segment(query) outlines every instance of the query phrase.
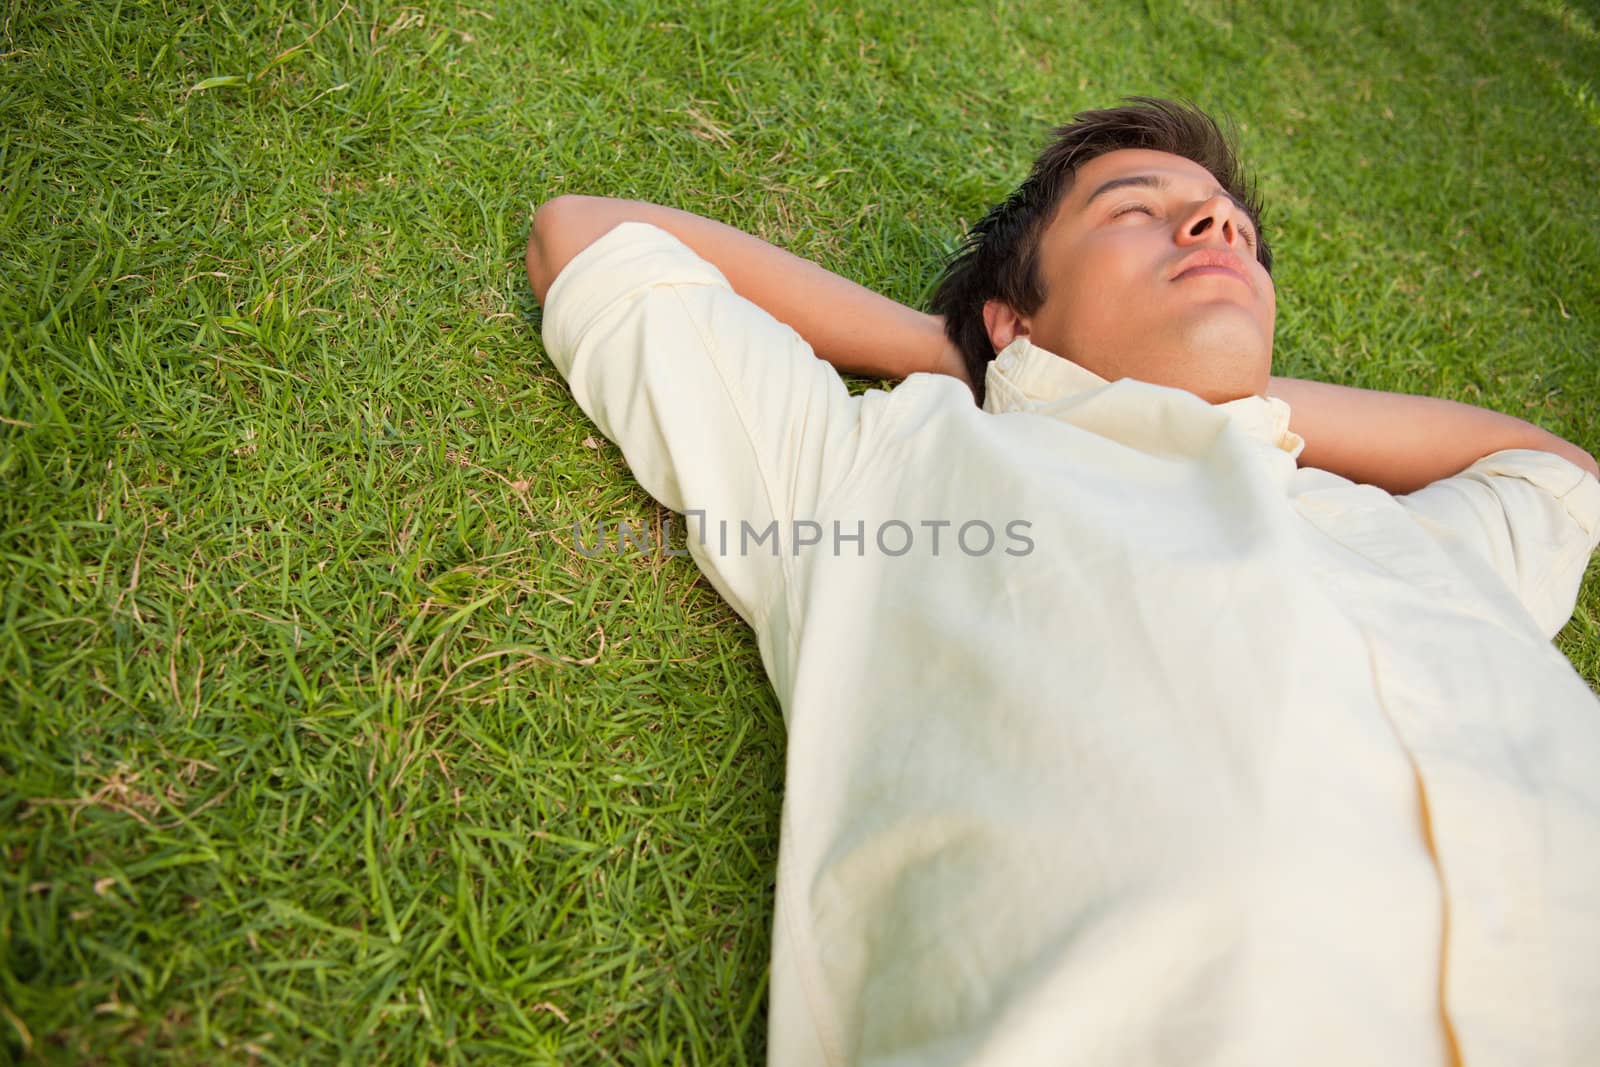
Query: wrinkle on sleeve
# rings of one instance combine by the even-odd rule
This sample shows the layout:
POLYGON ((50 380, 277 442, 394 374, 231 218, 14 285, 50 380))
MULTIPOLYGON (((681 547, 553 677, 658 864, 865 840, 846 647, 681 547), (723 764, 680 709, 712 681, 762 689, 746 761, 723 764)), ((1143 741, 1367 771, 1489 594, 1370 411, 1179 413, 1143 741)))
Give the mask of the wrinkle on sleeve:
POLYGON ((1571 616, 1589 559, 1600 539, 1600 482, 1577 466, 1552 453, 1522 449, 1496 452, 1478 461, 1464 471, 1397 499, 1450 548, 1471 553, 1485 561, 1517 596, 1547 637, 1553 637, 1571 616))
POLYGON ((567 379, 579 406, 620 449, 639 484, 666 508, 690 514, 688 548, 716 588, 746 621, 757 626, 780 599, 793 520, 809 518, 819 498, 848 470, 860 445, 860 401, 850 396, 839 376, 793 330, 734 292, 722 273, 664 230, 642 223, 623 223, 584 249, 560 273, 547 294, 543 336, 551 360, 567 379), (764 537, 776 521, 777 538, 764 537))

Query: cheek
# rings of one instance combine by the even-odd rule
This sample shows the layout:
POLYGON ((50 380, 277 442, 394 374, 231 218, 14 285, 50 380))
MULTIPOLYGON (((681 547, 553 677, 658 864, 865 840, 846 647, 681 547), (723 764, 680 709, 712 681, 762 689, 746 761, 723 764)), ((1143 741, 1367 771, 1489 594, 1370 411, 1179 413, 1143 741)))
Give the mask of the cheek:
POLYGON ((1138 316, 1129 317, 1128 308, 1149 298, 1149 292, 1141 287, 1150 268, 1140 250, 1125 240, 1088 241, 1051 251, 1055 268, 1045 279, 1045 299, 1032 318, 1032 342, 1055 353, 1081 361, 1085 354, 1120 344, 1125 334, 1138 327, 1138 316))
POLYGON ((1116 304, 1116 286, 1108 283, 1106 270, 1090 268, 1085 260, 1059 271, 1050 279, 1045 298, 1036 316, 1040 326, 1055 334, 1062 335, 1079 331, 1098 317, 1097 312, 1109 303, 1116 304))
POLYGON ((1093 330, 1093 325, 1087 312, 1093 304, 1083 300, 1084 293, 1075 284, 1071 289, 1062 284, 1054 287, 1034 318, 1033 340, 1038 345, 1058 355, 1070 356, 1083 342, 1086 329, 1093 330))
POLYGON ((1132 241, 1131 235, 1123 240, 1103 242, 1091 256, 1086 256, 1076 273, 1077 303, 1086 321, 1098 322, 1126 316, 1131 308, 1148 307, 1148 302, 1159 295, 1159 287, 1152 284, 1160 249, 1147 247, 1145 242, 1132 241))

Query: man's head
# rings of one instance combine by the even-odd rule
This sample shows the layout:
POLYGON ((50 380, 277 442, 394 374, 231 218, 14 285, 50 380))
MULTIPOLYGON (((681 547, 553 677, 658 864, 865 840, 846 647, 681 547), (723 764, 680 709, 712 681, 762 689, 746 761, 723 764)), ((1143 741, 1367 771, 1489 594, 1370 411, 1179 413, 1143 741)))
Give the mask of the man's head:
POLYGON ((986 364, 1018 335, 1111 381, 1125 377, 1185 388, 1215 403, 1266 390, 1276 301, 1270 275, 1271 254, 1260 228, 1261 207, 1226 138, 1213 120, 1191 107, 1139 97, 1127 106, 1081 113, 1059 130, 1022 185, 977 224, 948 266, 932 298, 932 310, 944 316, 947 333, 961 351, 981 403, 986 364))

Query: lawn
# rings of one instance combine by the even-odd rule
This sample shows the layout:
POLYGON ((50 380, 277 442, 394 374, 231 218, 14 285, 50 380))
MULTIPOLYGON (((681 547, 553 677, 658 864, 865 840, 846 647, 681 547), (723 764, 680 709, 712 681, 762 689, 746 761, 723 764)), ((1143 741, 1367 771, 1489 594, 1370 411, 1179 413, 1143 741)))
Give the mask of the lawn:
MULTIPOLYGON (((5 5, 0 48, 0 1062, 740 1064, 764 1059, 766 965, 783 775, 783 723, 750 636, 685 558, 582 553, 573 524, 665 519, 579 410, 545 356, 521 261, 531 207, 565 191, 664 201, 739 225, 904 301, 919 304, 964 227, 1019 180, 1052 124, 1133 93, 1184 97, 1233 117, 1266 197, 1279 293, 1278 372, 1362 386, 1432 393, 1500 408, 1600 451, 1600 36, 1595 15, 1556 0, 1306 3, 1150 0, 1140 3, 745 0, 220 3, 191 0, 31 0, 5 5)), ((1600 685, 1600 567, 1558 643, 1592 685, 1600 685)))

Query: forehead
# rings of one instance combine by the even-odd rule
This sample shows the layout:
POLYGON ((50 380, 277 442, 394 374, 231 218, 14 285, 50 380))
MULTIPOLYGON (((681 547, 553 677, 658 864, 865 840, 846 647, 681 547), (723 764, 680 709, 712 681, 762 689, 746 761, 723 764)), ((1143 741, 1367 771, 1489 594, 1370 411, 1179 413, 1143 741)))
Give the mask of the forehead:
POLYGON ((1121 149, 1097 157, 1078 169, 1069 195, 1063 198, 1062 211, 1069 212, 1082 208, 1106 182, 1138 176, 1150 176, 1181 189, 1194 191, 1209 197, 1222 189, 1212 174, 1199 164, 1186 158, 1168 153, 1143 149, 1121 149))

